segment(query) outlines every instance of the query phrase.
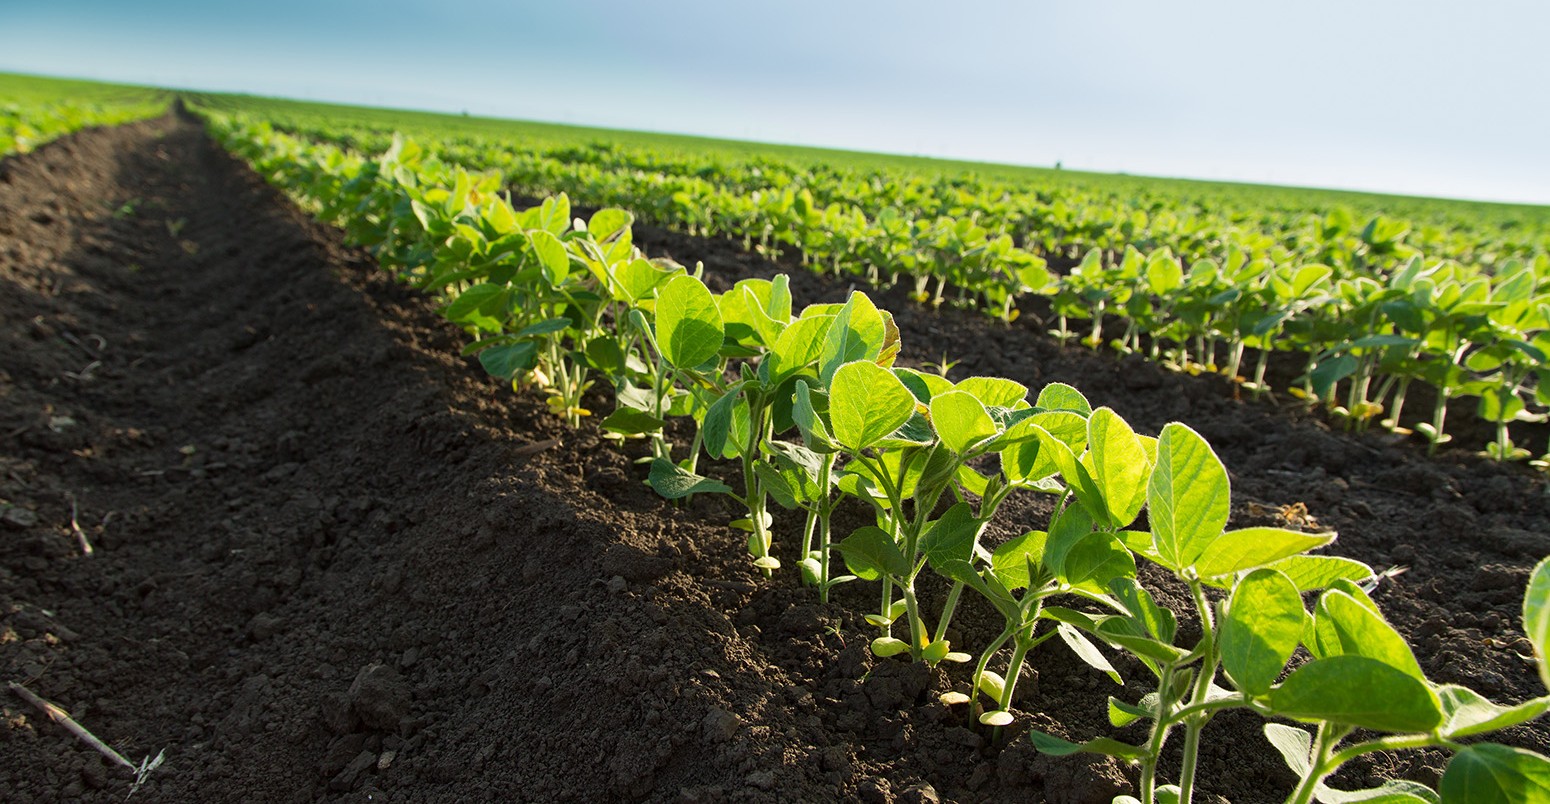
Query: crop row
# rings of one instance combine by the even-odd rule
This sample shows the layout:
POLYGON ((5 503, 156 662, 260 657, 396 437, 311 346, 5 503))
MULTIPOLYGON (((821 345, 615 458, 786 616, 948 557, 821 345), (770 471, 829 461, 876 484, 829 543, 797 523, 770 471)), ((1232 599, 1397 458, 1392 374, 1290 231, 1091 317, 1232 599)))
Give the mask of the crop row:
MULTIPOLYGON (((802 171, 771 160, 726 164, 603 147, 521 151, 502 143, 459 140, 435 145, 441 158, 480 169, 499 170, 507 184, 532 193, 567 192, 600 204, 615 204, 692 232, 732 234, 771 249, 794 245, 813 266, 853 273, 875 283, 913 282, 918 300, 976 299, 997 316, 1011 321, 1031 294, 1048 299, 1055 337, 1143 353, 1182 370, 1222 372, 1258 395, 1270 391, 1265 374, 1275 351, 1301 353, 1304 369, 1289 393, 1324 406, 1355 429, 1377 424, 1421 436, 1434 448, 1449 441, 1446 417, 1450 401, 1473 396, 1478 416, 1497 429, 1487 453, 1500 461, 1534 456, 1513 441, 1511 423, 1545 421, 1550 399, 1546 355, 1550 350, 1550 260, 1542 238, 1464 237, 1467 244, 1449 243, 1427 226, 1417 240, 1443 253, 1467 255, 1474 263, 1423 256, 1409 223, 1378 217, 1361 226, 1343 209, 1320 216, 1267 215, 1252 225, 1219 215, 1183 219, 1161 204, 1123 226, 1112 223, 1113 205, 1077 196, 1044 200, 994 184, 848 173, 816 167, 802 171), (1404 420, 1408 392, 1417 381, 1433 389, 1431 410, 1404 420), (1089 213, 1107 221, 1093 228, 1068 218, 1089 213), (1080 253, 1061 273, 1048 267, 1080 253)), ((388 146, 388 135, 372 128, 335 127, 301 118, 286 123, 310 138, 363 147, 388 146)))
POLYGON ((56 138, 90 126, 114 125, 154 116, 166 110, 166 98, 159 93, 146 90, 136 91, 105 87, 84 97, 76 97, 67 93, 77 88, 77 82, 61 82, 0 74, 0 89, 7 99, 0 103, 0 157, 12 153, 23 153, 56 138))
MULTIPOLYGON (((872 651, 931 663, 973 663, 965 687, 943 698, 993 730, 1013 722, 1013 692, 1032 648, 1055 637, 1118 683, 1122 679, 1098 645, 1129 654, 1155 677, 1149 693, 1110 699, 1110 717, 1116 728, 1139 721, 1151 726, 1141 745, 1101 736, 1078 744, 1032 731, 1035 747, 1046 753, 1098 752, 1140 765, 1139 801, 1190 801, 1203 731, 1212 718, 1232 708, 1312 725, 1314 730, 1267 721, 1265 737, 1301 780, 1287 801, 1438 801, 1438 794, 1413 782, 1393 781, 1374 791, 1334 791, 1323 781, 1346 762, 1369 752, 1435 746, 1454 752, 1439 789, 1448 801, 1525 801, 1550 795, 1550 758, 1503 745, 1462 741, 1538 717, 1550 708, 1550 696, 1501 707, 1464 687, 1433 684, 1369 595, 1373 570, 1350 559, 1310 554, 1335 536, 1268 528, 1226 530, 1231 495, 1227 473, 1207 442, 1184 424, 1168 424, 1156 438, 1140 435, 1108 407, 1093 409, 1075 388, 1051 384, 1029 402, 1027 387, 1001 377, 973 377, 956 382, 893 364, 901 343, 891 315, 856 291, 842 304, 796 305, 785 278, 744 280, 719 296, 679 265, 645 259, 632 244, 630 213, 614 208, 575 220, 563 195, 517 211, 499 192, 499 178, 446 165, 403 140, 373 160, 213 113, 209 125, 227 146, 325 220, 338 224, 400 279, 442 296, 445 314, 475 337, 468 349, 493 376, 543 386, 555 412, 578 422, 583 392, 596 381, 610 385, 617 405, 599 424, 617 436, 651 441, 650 485, 666 498, 730 494, 748 513, 731 526, 744 530, 752 563, 766 574, 782 568, 773 548, 775 507, 801 513, 803 544, 791 547, 801 579, 823 597, 838 583, 871 582, 879 592, 872 651), (1177 645, 1178 618, 1136 581, 1141 560, 1160 564, 1189 589, 1204 629, 1195 645, 1177 645), (1001 504, 1013 493, 1051 494, 1059 501, 1048 525, 993 546, 980 542, 1001 504), (948 626, 964 593, 982 596, 1005 621, 1000 635, 974 655, 948 643, 948 626), (830 532, 831 515, 845 499, 871 508, 876 522, 841 536, 830 532), (1156 774, 1166 741, 1182 730, 1184 759, 1177 785, 1163 785, 1156 774), (697 472, 699 455, 735 461, 742 473, 736 487, 697 472), (928 571, 950 589, 939 612, 927 612, 914 592, 928 571), (686 453, 663 435, 670 416, 693 417, 695 436, 686 453), (1051 604, 1057 594, 1082 600, 1082 609, 1051 604), (1299 646, 1314 658, 1287 671, 1299 646)), ((1534 571, 1524 604, 1524 626, 1550 686, 1550 564, 1534 571)))

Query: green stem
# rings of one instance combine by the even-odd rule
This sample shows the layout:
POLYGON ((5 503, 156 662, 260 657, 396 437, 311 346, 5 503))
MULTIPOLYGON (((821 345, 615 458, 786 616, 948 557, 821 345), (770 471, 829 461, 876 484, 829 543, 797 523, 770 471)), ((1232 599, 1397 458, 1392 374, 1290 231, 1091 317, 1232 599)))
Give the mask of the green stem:
POLYGON ((892 576, 883 572, 881 588, 882 589, 879 616, 888 622, 880 628, 882 637, 891 637, 892 631, 891 615, 892 601, 892 576))
POLYGON ((901 585, 901 592, 905 601, 908 622, 910 641, 910 652, 912 657, 918 660, 925 643, 925 628, 919 613, 919 606, 913 588, 912 580, 907 580, 901 585))
POLYGON ((833 453, 824 454, 820 467, 819 484, 820 493, 825 497, 818 503, 817 540, 819 547, 820 578, 819 585, 820 603, 827 603, 830 584, 830 518, 832 511, 830 492, 831 476, 835 458, 833 453))
POLYGON ((990 658, 1002 648, 1015 634, 1016 626, 1009 621, 1002 633, 982 652, 971 677, 971 717, 976 722, 980 713, 979 694, 981 680, 986 670, 990 658))
MULTIPOLYGON (((1202 638, 1196 650, 1203 658, 1201 667, 1197 675, 1190 704, 1201 704, 1207 701, 1218 663, 1214 629, 1214 620, 1209 602, 1205 597, 1202 584, 1198 580, 1190 579, 1188 583, 1201 620, 1202 638)), ((1198 757, 1199 734, 1209 720, 1210 712, 1202 711, 1183 719, 1176 712, 1173 719, 1182 721, 1187 731, 1180 779, 1180 804, 1191 804, 1195 769, 1198 757)))
POLYGON ((954 613, 962 591, 964 587, 964 583, 954 581, 943 607, 941 615, 932 642, 939 642, 944 639, 950 621, 954 613))
MULTIPOLYGON (((1336 752, 1331 753, 1328 758, 1329 772, 1333 772, 1345 763, 1365 754, 1386 751, 1404 750, 1436 746, 1443 746, 1457 750, 1464 747, 1456 742, 1438 738, 1428 734, 1412 734, 1410 735, 1394 735, 1358 743, 1336 752)), ((1339 736, 1343 738, 1349 730, 1339 736)), ((1331 745, 1339 744, 1336 739, 1331 745)))
POLYGON ((1160 675, 1158 689, 1158 709, 1156 721, 1154 720, 1145 758, 1143 759, 1138 792, 1142 804, 1155 804, 1156 769, 1164 746, 1173 724, 1171 718, 1172 714, 1173 684, 1177 671, 1172 667, 1164 667, 1160 675))
POLYGON ((1437 400, 1435 404, 1432 426, 1433 430, 1431 443, 1428 449, 1428 454, 1433 454, 1443 441, 1443 429, 1446 417, 1448 403, 1451 391, 1447 386, 1438 390, 1437 400))
POLYGON ((1021 668, 1029 651, 1033 645, 1033 641, 1027 633, 1032 630, 1032 625, 1024 629, 1019 629, 1016 635, 1013 653, 1009 663, 1001 700, 997 703, 1002 711, 1010 711, 1017 681, 1020 675, 1021 668))
POLYGON ((806 509, 803 530, 803 536, 800 557, 804 560, 811 555, 818 516, 817 509, 806 509))
POLYGON ((1409 386, 1412 380, 1408 375, 1400 379, 1395 390, 1392 413, 1388 420, 1390 429, 1396 429, 1401 427, 1400 418, 1403 411, 1409 386))
POLYGON ((1270 352, 1268 340, 1263 348, 1261 348, 1257 361, 1254 378, 1254 388, 1253 393, 1256 399, 1263 395, 1267 390, 1264 385, 1270 352))
POLYGON ((1237 377, 1245 350, 1246 344, 1241 339, 1235 339, 1232 344, 1228 366, 1225 373, 1231 379, 1237 377))
MULTIPOLYGON (((1326 721, 1319 724, 1313 743, 1313 753, 1308 773, 1301 779, 1298 786, 1287 800, 1289 804, 1311 804, 1322 781, 1357 753, 1342 759, 1346 752, 1335 753, 1334 749, 1353 729, 1348 726, 1337 726, 1326 721)), ((1420 747, 1418 744, 1392 747, 1420 747)), ((1357 748, 1373 744, 1365 743, 1352 748, 1357 748)), ((1384 748, 1374 748, 1369 750, 1388 750, 1384 748)), ((1381 740, 1372 743, 1385 742, 1381 740)))

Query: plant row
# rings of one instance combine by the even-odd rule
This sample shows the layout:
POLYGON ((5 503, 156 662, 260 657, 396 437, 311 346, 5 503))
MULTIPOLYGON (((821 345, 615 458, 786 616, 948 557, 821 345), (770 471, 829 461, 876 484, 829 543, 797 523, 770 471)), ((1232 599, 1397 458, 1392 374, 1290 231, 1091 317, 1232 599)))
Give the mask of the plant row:
POLYGON ((0 102, 0 156, 16 153, 25 153, 51 140, 87 127, 113 125, 151 117, 166 110, 165 102, 148 102, 134 98, 123 103, 87 102, 61 99, 56 101, 34 103, 0 102))
MULTIPOLYGON (((666 157, 604 147, 521 151, 501 142, 439 140, 434 150, 447 161, 501 172, 506 183, 532 193, 561 192, 634 210, 691 232, 732 234, 763 247, 795 246, 813 266, 863 276, 873 284, 912 283, 919 301, 975 300, 1006 321, 1031 294, 1048 298, 1055 337, 1146 354, 1182 370, 1222 372, 1258 395, 1268 392, 1267 369, 1274 351, 1302 354, 1302 375, 1287 392, 1327 408, 1357 430, 1376 422, 1389 429, 1418 433, 1433 449, 1450 441, 1446 413, 1452 400, 1475 397, 1478 416, 1496 427, 1486 453, 1500 461, 1534 456, 1513 441, 1512 423, 1545 421, 1550 405, 1546 352, 1550 352, 1550 255, 1526 245, 1494 241, 1466 253, 1491 260, 1488 267, 1426 257, 1406 240, 1410 225, 1378 217, 1361 227, 1342 209, 1277 231, 1274 227, 1184 225, 1154 208, 1151 223, 1105 228, 1101 238, 1050 215, 1008 211, 1020 197, 1004 187, 910 177, 894 181, 814 167, 804 172, 771 160, 700 168, 686 155, 666 157), (1416 381, 1431 388, 1432 408, 1405 422, 1406 402, 1416 381), (1060 274, 1049 271, 1049 258, 1086 251, 1080 260, 1060 274)), ((290 121, 308 137, 359 146, 388 145, 388 135, 374 130, 290 121)), ((1064 215, 1080 197, 1041 202, 1064 215)))
MULTIPOLYGON (((766 574, 783 571, 782 554, 822 600, 840 583, 869 583, 876 595, 874 654, 972 666, 962 688, 943 697, 989 730, 1012 724, 1014 692, 1034 647, 1057 638, 1091 666, 1123 684, 1105 649, 1128 654, 1152 679, 1109 700, 1114 727, 1143 723, 1148 737, 1138 744, 1103 736, 1077 743, 1032 731, 1034 746, 1046 753, 1098 752, 1140 765, 1139 802, 1191 801, 1205 726, 1225 710, 1250 710, 1266 718, 1265 736, 1300 780, 1287 801, 1525 801, 1550 796, 1550 759, 1519 748, 1463 741, 1536 718, 1550 708, 1550 696, 1502 707, 1461 686, 1433 683, 1369 595, 1376 578, 1361 562, 1313 553, 1335 535, 1266 528, 1227 530, 1231 491, 1226 470, 1205 440, 1183 423, 1168 424, 1156 438, 1138 434, 1112 409, 1092 406, 1075 388, 1052 383, 1030 399, 1028 387, 988 375, 955 381, 894 364, 901 344, 892 316, 857 290, 842 304, 797 305, 785 276, 744 280, 716 295, 694 271, 644 258, 632 243, 630 213, 615 208, 574 220, 565 195, 519 211, 498 191, 501 179, 440 162, 402 139, 373 160, 213 113, 209 127, 231 149, 325 220, 338 224, 399 278, 442 297, 445 315, 474 337, 468 349, 493 376, 544 388, 556 413, 579 423, 587 388, 606 383, 616 407, 598 423, 608 434, 650 442, 649 484, 666 498, 729 494, 745 512, 736 522, 753 565, 766 574), (1369 752, 1434 746, 1454 752, 1438 791, 1398 780, 1369 791, 1334 790, 1324 781, 1344 763, 1369 752), (1179 619, 1136 580, 1139 562, 1165 567, 1190 593, 1202 630, 1193 644, 1180 644, 1179 619), (1057 503, 1048 524, 995 545, 984 535, 1013 494, 1050 494, 1057 503), (965 594, 980 596, 1005 622, 987 646, 951 645, 948 630, 965 594), (840 504, 865 506, 873 523, 841 535, 830 528, 840 504), (1182 733, 1184 759, 1175 785, 1157 774, 1167 743, 1182 733), (783 509, 801 521, 799 544, 775 545, 775 516, 783 509), (730 460, 739 471, 729 484, 699 470, 699 459, 730 460), (692 443, 673 443, 664 432, 672 416, 693 420, 692 443), (930 611, 916 591, 929 579, 949 590, 930 611)), ((1550 565, 1536 567, 1525 599, 1524 625, 1548 684, 1544 653, 1550 640, 1550 565)))

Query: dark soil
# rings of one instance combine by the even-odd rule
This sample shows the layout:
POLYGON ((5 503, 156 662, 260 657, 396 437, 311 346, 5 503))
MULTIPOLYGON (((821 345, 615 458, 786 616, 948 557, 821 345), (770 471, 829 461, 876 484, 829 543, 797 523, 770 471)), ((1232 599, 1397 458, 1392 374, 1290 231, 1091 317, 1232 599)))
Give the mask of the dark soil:
MULTIPOLYGON (((1037 652, 1012 740, 992 745, 934 697, 962 678, 867 656, 864 589, 822 607, 785 572, 768 581, 750 572, 726 504, 702 499, 683 511, 645 489, 632 456, 605 443, 592 425, 566 431, 533 393, 511 393, 456 353, 462 337, 423 299, 383 278, 371 259, 298 211, 184 120, 172 118, 76 135, 0 165, 0 505, 0 679, 27 684, 133 760, 166 749, 166 763, 136 795, 140 801, 800 800, 1105 802, 1131 785, 1130 770, 1103 761, 1039 757, 1018 734, 1030 724, 1078 739, 1106 732, 1105 695, 1141 696, 1089 670, 1053 643, 1037 652)), ((1145 362, 1057 347, 1030 326, 1006 328, 971 313, 919 309, 896 290, 879 297, 899 318, 908 360, 962 359, 960 370, 1074 384, 1148 432, 1182 419, 1210 438, 1234 475, 1236 526, 1283 521, 1282 507, 1302 503, 1316 523, 1342 531, 1337 551, 1382 566, 1409 566, 1375 593, 1435 680, 1464 682, 1502 702, 1539 694, 1516 614, 1529 567, 1550 549, 1550 504, 1539 478, 1454 453, 1433 461, 1407 445, 1337 433, 1297 410, 1234 401, 1223 383, 1174 375, 1145 362)), ((0 692, 0 799, 121 801, 131 779, 16 697, 0 692)), ((1201 772, 1203 789, 1239 801, 1274 801, 1290 788, 1291 776, 1267 755, 1254 717, 1213 722, 1201 772)), ((640 226, 636 237, 651 254, 705 262, 720 285, 777 268, 725 245, 640 226)), ((1435 781, 1439 757, 1416 753, 1363 764, 1338 780, 1347 786, 1394 775, 1435 781)), ((1048 501, 1017 500, 997 537, 1040 525, 1048 501)), ((846 288, 800 272, 793 283, 800 301, 837 300, 846 288)), ((1514 744, 1550 749, 1550 726, 1511 730, 1514 744)), ((988 619, 964 614, 960 644, 984 644, 988 619)), ((1146 577, 1174 604, 1178 591, 1151 570, 1146 577)))

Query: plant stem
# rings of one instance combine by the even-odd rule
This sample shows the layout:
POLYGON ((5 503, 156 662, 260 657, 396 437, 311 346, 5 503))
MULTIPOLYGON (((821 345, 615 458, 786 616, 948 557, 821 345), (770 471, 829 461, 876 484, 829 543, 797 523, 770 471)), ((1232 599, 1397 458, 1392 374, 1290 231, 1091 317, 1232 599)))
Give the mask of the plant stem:
POLYGON ((1446 386, 1438 389, 1437 400, 1435 404, 1432 427, 1431 442, 1428 449, 1428 454, 1433 454, 1443 441, 1443 431, 1447 410, 1447 404, 1452 391, 1446 386))
POLYGON ((1031 626, 1016 631, 1013 653, 1009 663, 1001 700, 997 703, 1002 711, 1010 711, 1016 684, 1020 674, 1021 668, 1032 645, 1032 641, 1027 632, 1033 630, 1031 626))
MULTIPOLYGON (((1198 580, 1190 579, 1188 583, 1201 620, 1202 635, 1200 644, 1196 650, 1204 658, 1196 679, 1190 703, 1199 705, 1207 700, 1215 674, 1218 660, 1211 607, 1198 580)), ((1202 712, 1183 719, 1186 735, 1180 780, 1180 793, 1179 804, 1191 804, 1194 775, 1198 756, 1199 736, 1210 717, 1209 712, 1202 712)))
POLYGON ((1391 430, 1401 427, 1400 419, 1405 404, 1408 388, 1412 380, 1408 375, 1400 379, 1394 394, 1393 411, 1388 421, 1391 430))
POLYGON ((830 518, 832 511, 830 485, 835 456, 832 452, 824 455, 820 468, 819 488, 823 498, 818 504, 817 541, 820 553, 819 559, 820 569, 819 594, 821 603, 827 603, 830 584, 830 518))
POLYGON ((812 552, 812 548, 818 516, 817 509, 807 509, 803 529, 803 538, 800 556, 804 559, 808 557, 812 552))
POLYGON ((1253 381, 1254 385, 1253 393, 1256 399, 1260 397, 1268 390, 1264 387, 1264 379, 1267 369, 1270 352, 1268 340, 1260 351, 1258 358, 1253 381))
POLYGON ((954 613, 962 591, 964 587, 964 583, 955 581, 952 586, 943 607, 941 615, 934 635, 933 642, 938 642, 945 638, 945 634, 950 620, 954 613))
POLYGON ((1155 799, 1156 769, 1161 753, 1173 724, 1171 718, 1173 692, 1172 688, 1177 670, 1171 666, 1163 668, 1160 675, 1158 689, 1158 711, 1148 743, 1147 754, 1143 760, 1138 793, 1142 804, 1154 804, 1155 799))
POLYGON ((970 695, 972 703, 971 710, 971 716, 976 722, 980 712, 979 697, 980 683, 991 657, 1003 647, 1014 635, 1016 628, 1015 624, 1009 621, 1002 633, 982 652, 971 677, 971 688, 970 695))
POLYGON ((1331 755, 1335 746, 1350 731, 1350 727, 1338 727, 1326 721, 1319 724, 1313 743, 1313 756, 1309 771, 1303 778, 1288 800, 1288 804, 1311 804, 1318 788, 1324 779, 1342 764, 1343 760, 1338 761, 1331 755))
POLYGON ((1235 339, 1232 344, 1228 366, 1225 373, 1230 379, 1237 377, 1242 361, 1246 346, 1245 342, 1239 339, 1235 339))

